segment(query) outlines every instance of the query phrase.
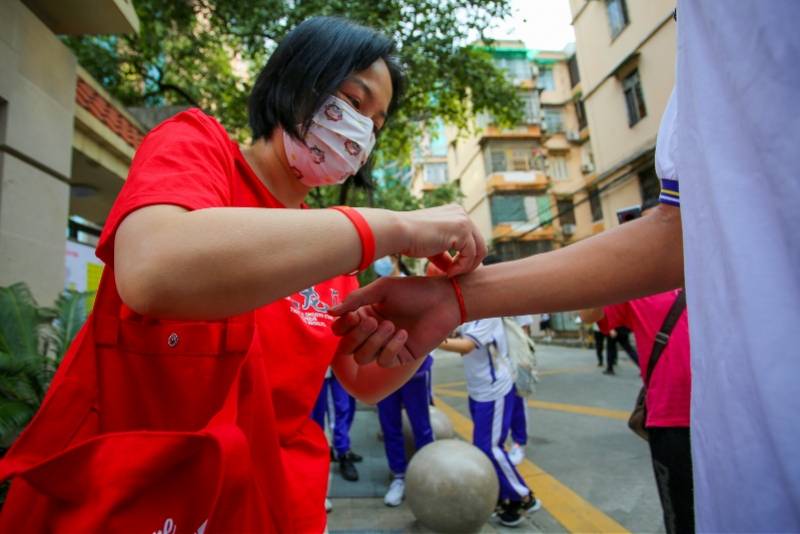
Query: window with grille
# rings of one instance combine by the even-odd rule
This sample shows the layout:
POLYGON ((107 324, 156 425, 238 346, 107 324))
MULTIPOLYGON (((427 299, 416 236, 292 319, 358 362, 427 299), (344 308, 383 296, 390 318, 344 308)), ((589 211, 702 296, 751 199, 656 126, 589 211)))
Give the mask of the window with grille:
POLYGON ((548 160, 550 172, 550 176, 556 181, 563 181, 568 179, 568 172, 566 158, 562 156, 549 156, 548 160))
POLYGON ((490 202, 492 224, 496 225, 504 223, 521 222, 526 222, 529 220, 525 205, 525 195, 511 194, 513 195, 492 195, 490 202))
POLYGON ((547 91, 555 90, 555 81, 552 69, 548 67, 540 67, 539 71, 538 80, 537 86, 541 89, 547 91))
POLYGON ((530 170, 530 151, 523 149, 516 149, 512 151, 512 158, 511 171, 526 171, 530 170))
POLYGON ((576 99, 574 102, 577 119, 579 128, 582 129, 586 127, 588 123, 585 108, 584 103, 582 99, 576 99))
POLYGON ((568 59, 568 67, 570 79, 571 87, 575 87, 580 81, 580 76, 578 66, 577 57, 578 56, 574 55, 568 59))
POLYGON ((570 199, 559 199, 557 202, 557 206, 559 222, 563 225, 570 224, 575 225, 576 223, 575 215, 574 210, 574 202, 570 199))
POLYGON ((635 70, 623 80, 623 87, 626 105, 629 121, 629 127, 633 126, 647 115, 638 69, 635 70))
POLYGON ((627 8, 625 0, 606 0, 606 8, 609 21, 612 39, 617 37, 629 23, 627 8))
POLYGON ((601 221, 603 218, 603 212, 601 200, 598 189, 592 189, 589 193, 589 199, 592 217, 592 221, 595 222, 601 221))
POLYGON ((563 127, 561 110, 556 108, 544 108, 543 112, 544 122, 547 131, 551 133, 559 132, 563 132, 563 127))
POLYGON ((506 156, 505 152, 500 150, 492 150, 490 155, 491 159, 491 172, 504 172, 508 170, 506 156))
POLYGON ((496 243, 495 246, 496 255, 503 261, 515 260, 552 250, 552 241, 548 240, 524 241, 518 240, 516 241, 509 241, 496 243))
POLYGON ((538 92, 528 92, 520 95, 520 97, 523 103, 523 123, 528 124, 538 124, 540 119, 540 106, 538 92))
POLYGON ((447 163, 429 163, 424 165, 425 181, 426 183, 434 185, 441 185, 448 182, 448 172, 447 163))

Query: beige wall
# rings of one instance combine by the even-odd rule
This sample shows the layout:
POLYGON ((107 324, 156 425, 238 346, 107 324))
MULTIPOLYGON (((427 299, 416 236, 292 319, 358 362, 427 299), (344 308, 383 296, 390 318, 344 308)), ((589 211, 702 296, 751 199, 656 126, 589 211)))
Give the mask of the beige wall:
POLYGON ((69 187, 62 179, 70 175, 72 147, 76 72, 76 59, 42 22, 17 0, 8 0, 0 3, 0 99, 4 100, 5 128, 0 169, 0 286, 19 281, 28 282, 40 303, 51 304, 63 286, 64 276, 65 234, 69 203, 69 187))
POLYGON ((582 85, 585 93, 589 93, 609 75, 611 71, 644 41, 664 20, 669 18, 676 4, 675 0, 626 0, 630 24, 614 40, 612 38, 604 1, 573 1, 573 21, 576 37, 576 46, 582 85), (585 8, 579 13, 575 6, 586 4, 585 8))
MULTIPOLYGON (((652 156, 660 120, 674 83, 676 48, 676 27, 671 15, 676 0, 626 0, 629 23, 616 38, 612 38, 604 1, 570 0, 576 37, 576 50, 581 78, 581 91, 585 106, 591 138, 588 142, 594 157, 595 173, 587 176, 587 180, 600 187, 614 184, 600 195, 604 215, 601 224, 591 221, 589 202, 576 208, 578 239, 617 225, 616 210, 640 203, 642 199, 636 167, 627 164, 636 158, 636 166, 647 165, 652 156), (647 115, 633 126, 629 127, 622 80, 634 68, 638 69, 647 115)), ((576 204, 586 195, 575 195, 576 204)))
POLYGON ((632 127, 628 126, 628 118, 622 84, 620 80, 612 75, 585 99, 585 106, 592 135, 592 142, 597 170, 600 174, 608 171, 636 152, 654 145, 661 116, 668 100, 674 83, 675 61, 675 23, 667 23, 640 48, 638 66, 647 115, 632 127))

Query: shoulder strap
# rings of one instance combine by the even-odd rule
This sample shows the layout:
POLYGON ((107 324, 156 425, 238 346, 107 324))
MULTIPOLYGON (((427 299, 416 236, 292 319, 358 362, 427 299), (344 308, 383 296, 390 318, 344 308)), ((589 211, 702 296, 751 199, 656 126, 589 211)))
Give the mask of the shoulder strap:
POLYGON ((644 378, 645 386, 649 384, 650 378, 659 359, 663 351, 666 347, 669 341, 670 336, 680 316, 686 308, 686 300, 685 291, 681 289, 663 322, 660 331, 656 334, 648 365, 647 373, 644 378))

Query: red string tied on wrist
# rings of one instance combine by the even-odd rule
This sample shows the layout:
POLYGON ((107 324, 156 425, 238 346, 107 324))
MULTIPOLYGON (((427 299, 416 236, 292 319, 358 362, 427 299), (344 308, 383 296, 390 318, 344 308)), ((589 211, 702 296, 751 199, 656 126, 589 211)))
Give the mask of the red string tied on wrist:
POLYGON ((356 274, 367 269, 375 259, 376 247, 374 235, 367 221, 359 211, 348 206, 335 206, 329 209, 337 210, 344 215, 350 220, 357 232, 361 243, 361 260, 356 270, 352 274, 356 274))
MULTIPOLYGON (((431 269, 432 273, 437 269, 445 274, 454 261, 448 252, 443 252, 428 258, 435 269, 431 269)), ((449 280, 454 290, 459 308, 460 317, 460 321, 463 325, 467 320, 467 314, 462 291, 460 285, 455 277, 451 277, 449 280)))

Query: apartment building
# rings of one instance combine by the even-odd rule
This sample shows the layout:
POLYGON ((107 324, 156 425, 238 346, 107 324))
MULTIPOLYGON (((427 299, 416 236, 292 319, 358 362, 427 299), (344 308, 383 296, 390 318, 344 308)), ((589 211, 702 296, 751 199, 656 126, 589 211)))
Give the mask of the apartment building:
POLYGON ((438 124, 420 139, 413 163, 412 192, 421 193, 451 181, 457 182, 463 195, 463 204, 496 254, 506 261, 550 250, 570 241, 579 233, 572 209, 559 217, 559 209, 568 206, 564 199, 583 184, 582 154, 581 122, 573 100, 567 53, 528 50, 521 41, 509 41, 493 41, 490 46, 479 45, 491 54, 497 65, 505 71, 518 90, 523 107, 523 120, 513 128, 499 128, 488 115, 478 116, 476 135, 465 135, 446 125, 438 124))
POLYGON ((659 122, 672 90, 675 69, 676 27, 672 14, 676 0, 570 0, 576 39, 577 75, 579 80, 574 94, 577 102, 582 102, 586 121, 591 132, 591 159, 586 181, 592 233, 618 225, 615 214, 618 210, 658 196, 659 185, 654 168, 654 151, 659 122))

